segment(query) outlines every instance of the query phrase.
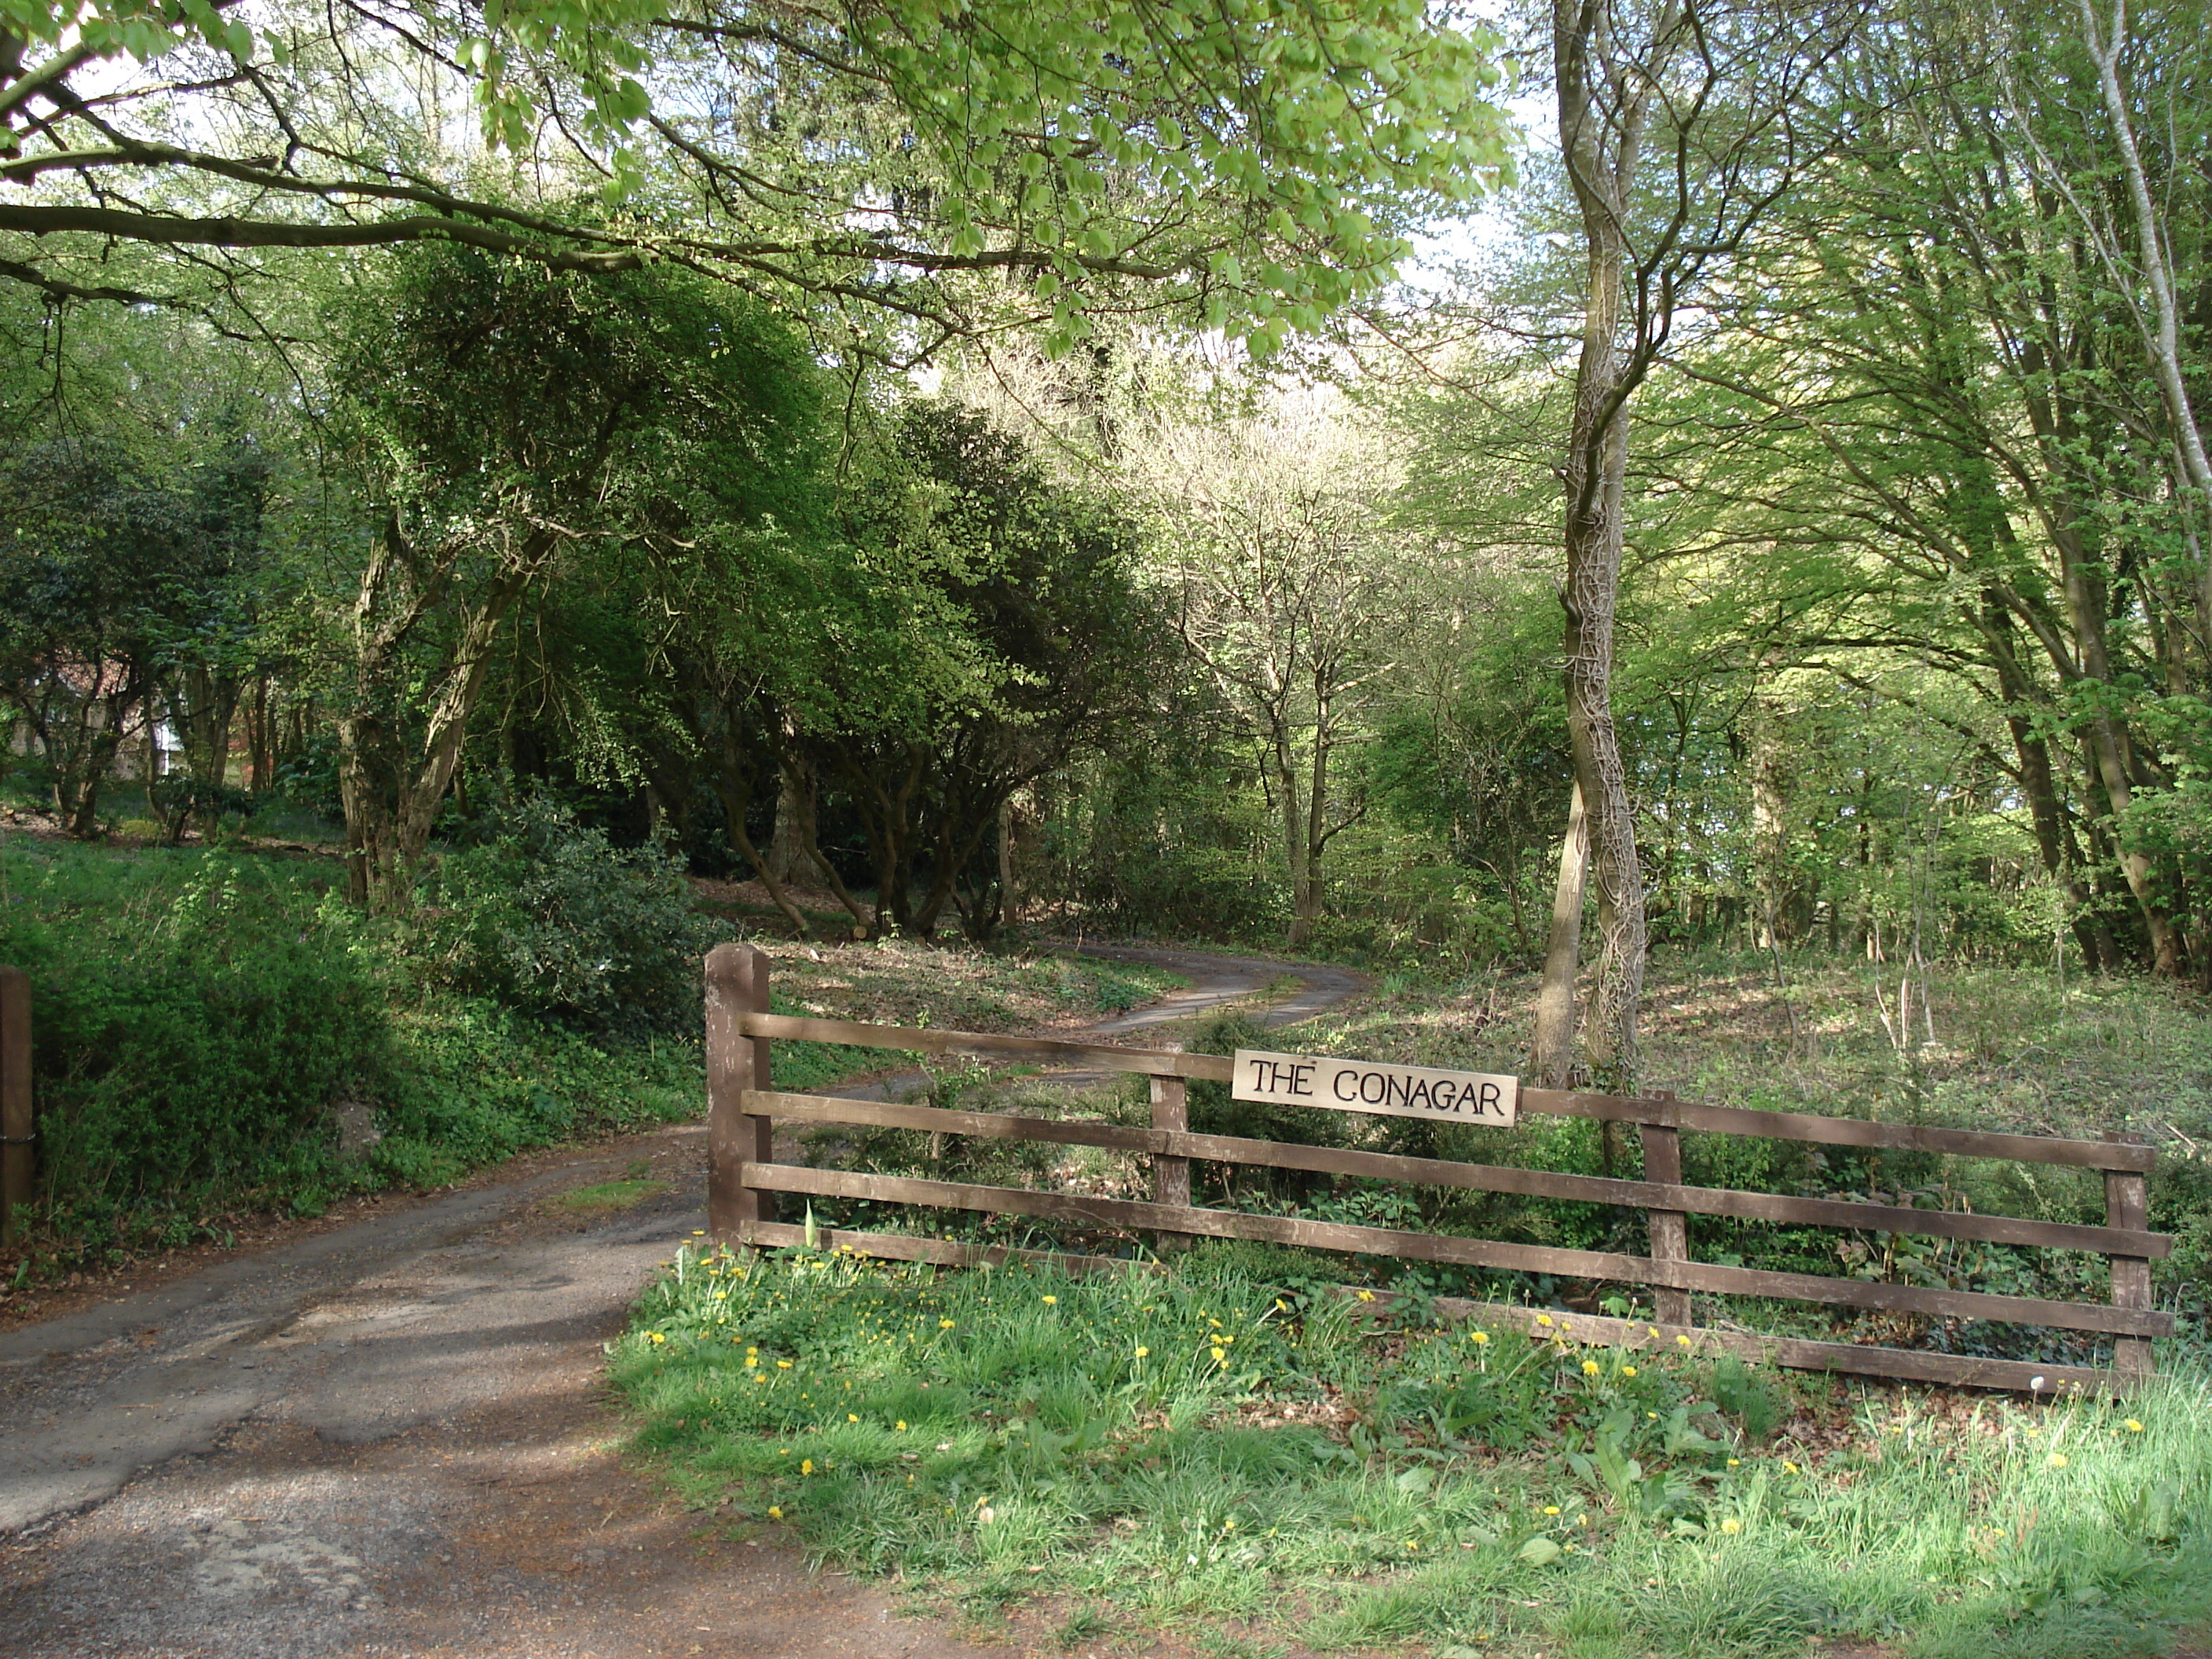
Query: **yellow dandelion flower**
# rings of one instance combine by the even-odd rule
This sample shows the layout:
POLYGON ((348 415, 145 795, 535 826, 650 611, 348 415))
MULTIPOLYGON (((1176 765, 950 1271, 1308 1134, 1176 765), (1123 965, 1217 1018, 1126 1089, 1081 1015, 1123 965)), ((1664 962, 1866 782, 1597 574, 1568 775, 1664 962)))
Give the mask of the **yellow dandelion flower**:
POLYGON ((1731 1457, 1727 1460, 1727 1467, 1733 1468, 1741 1467, 1741 1459, 1731 1457))
POLYGON ((941 1318, 939 1323, 940 1329, 951 1329, 955 1328, 955 1322, 948 1318, 941 1318))
POLYGON ((856 1414, 848 1413, 848 1423, 857 1424, 860 1420, 856 1414))
POLYGON ((1720 1524, 1720 1528, 1723 1533, 1730 1535, 1740 1534, 1742 1529, 1742 1522, 1735 1517, 1729 1517, 1723 1520, 1720 1524))
POLYGON ((1660 1339, 1662 1334, 1659 1328, 1654 1325, 1648 1328, 1650 1336, 1655 1340, 1660 1339))
POLYGON ((1370 1291, 1363 1289, 1357 1292, 1358 1299, 1363 1302, 1372 1303, 1376 1298, 1374 1293, 1370 1291))
POLYGON ((1638 1374, 1638 1369, 1632 1365, 1623 1367, 1622 1376, 1626 1378, 1634 1378, 1638 1374))
POLYGON ((783 1519, 783 1512, 780 1506, 771 1505, 768 1512, 769 1517, 774 1520, 780 1521, 783 1519))
POLYGON ((1548 1328, 1553 1326, 1554 1322, 1551 1316, 1547 1314, 1539 1314, 1536 1322, 1540 1326, 1548 1328))
POLYGON ((2144 1431, 2144 1425, 2139 1420, 2131 1418, 2125 1420, 2124 1426, 2126 1431, 2131 1433, 2141 1433, 2144 1431))
POLYGON ((1212 1357, 1218 1363, 1225 1361, 1225 1351, 1218 1346, 1214 1346, 1210 1350, 1212 1357))
POLYGON ((744 1362, 746 1368, 750 1369, 758 1367, 759 1362, 757 1354, 749 1354, 744 1362))
POLYGON ((1678 1334, 1675 1339, 1678 1346, 1686 1349, 1692 1346, 1691 1339, 1685 1334, 1678 1334))
POLYGON ((1479 1330, 1472 1334, 1470 1340, 1478 1346, 1487 1344, 1491 1339, 1488 1332, 1479 1330))
POLYGON ((1793 1475, 1800 1473, 1799 1466, 1793 1462, 1785 1459, 1783 1463, 1783 1468, 1786 1474, 1793 1475))
POLYGON ((801 1460, 800 1469, 801 1476, 810 1476, 813 1474, 815 1466, 811 1459, 808 1458, 801 1460))
POLYGON ((787 1359, 778 1359, 775 1366, 780 1370, 792 1370, 794 1363, 787 1359))
POLYGON ((2062 1469, 2068 1467, 2069 1460, 2065 1454, 2055 1451, 2048 1455, 2046 1461, 2047 1466, 2054 1469, 2062 1469))
POLYGON ((648 1333, 648 1340, 654 1345, 658 1346, 665 1344, 667 1340, 664 1334, 658 1332, 648 1333))
POLYGON ((1548 1516, 1555 1516, 1562 1513, 1559 1505, 1548 1505, 1544 1507, 1542 1513, 1548 1516))
POLYGON ((1595 1360, 1585 1359, 1582 1364, 1582 1370, 1585 1375, 1595 1376, 1599 1373, 1601 1368, 1595 1360))
POLYGON ((908 1425, 905 1419, 898 1419, 896 1424, 896 1429, 899 1431, 903 1431, 907 1430, 908 1425))
POLYGON ((1136 1358, 1142 1359, 1148 1357, 1150 1351, 1149 1347, 1145 1346, 1138 1346, 1133 1352, 1136 1358))

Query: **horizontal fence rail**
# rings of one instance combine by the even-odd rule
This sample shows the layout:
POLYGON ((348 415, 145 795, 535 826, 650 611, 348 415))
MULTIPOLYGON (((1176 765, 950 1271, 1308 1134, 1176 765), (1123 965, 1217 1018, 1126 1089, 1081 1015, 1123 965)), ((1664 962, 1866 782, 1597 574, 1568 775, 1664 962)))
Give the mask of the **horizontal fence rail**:
MULTIPOLYGON (((725 1242, 784 1246, 804 1242, 805 1229, 775 1219, 776 1194, 1034 1217, 1129 1240, 1148 1232, 1162 1248, 1198 1235, 1652 1287, 1658 1319, 1646 1323, 1571 1315, 1547 1321, 1540 1310, 1439 1299, 1439 1306, 1581 1340, 1639 1342, 1686 1336, 1701 1349, 1756 1355, 1781 1364, 2002 1389, 2125 1388, 2151 1371, 2150 1339, 2171 1334, 2172 1317, 2150 1307, 2149 1262, 2170 1254, 2172 1240, 2145 1227, 2151 1148, 2127 1139, 2085 1140, 1743 1109, 1673 1099, 1522 1089, 1519 1110, 1636 1122, 1644 1139, 1646 1180, 1636 1181, 1190 1133, 1183 1097, 1188 1080, 1231 1081, 1230 1058, 1067 1041, 881 1025, 769 1013, 766 957, 747 947, 720 946, 708 959, 712 1232, 725 1242), (2075 1167, 2104 1173, 2108 1224, 2095 1225, 1683 1184, 1679 1137, 1682 1130, 2075 1167), (1193 1206, 1188 1171, 1192 1159, 1641 1208, 1648 1216, 1650 1255, 1526 1244, 1193 1206), (1697 1262, 1688 1252, 1685 1218, 1691 1213, 2100 1254, 2111 1259, 2111 1301, 2073 1302, 1697 1262), (926 1054, 1003 1057, 1151 1077, 1152 1127, 774 1091, 769 1085, 770 1042, 780 1038, 926 1054), (1155 1177, 1152 1201, 797 1166, 775 1158, 771 1126, 778 1120, 1095 1147, 1149 1157, 1155 1177), (2112 1370, 1710 1330, 1691 1323, 1691 1291, 1777 1298, 1951 1319, 2003 1321, 2114 1336, 2112 1370)), ((832 1228, 817 1231, 825 1244, 888 1258, 963 1266, 1021 1258, 1085 1268, 1128 1265, 1119 1259, 832 1228)))
POLYGON ((1403 1182, 1739 1218, 2158 1258, 2170 1255, 2172 1239, 2154 1232, 1970 1212, 1935 1211, 1844 1200, 1810 1199, 1743 1190, 1667 1184, 1099 1123, 963 1111, 837 1097, 757 1091, 749 1093, 740 1109, 771 1117, 1090 1146, 1221 1163, 1345 1175, 1403 1182))
MULTIPOLYGON (((1604 1119, 1757 1138, 1921 1152, 2124 1171, 2148 1172, 2155 1158, 2152 1147, 2127 1142, 2081 1140, 1729 1108, 1661 1097, 1631 1097, 1526 1088, 1518 1095, 1521 1111, 1604 1119)), ((748 1012, 737 1015, 738 1029, 747 1036, 895 1049, 913 1053, 1062 1060, 1087 1068, 1227 1083, 1232 1080, 1231 1058, 1048 1039, 901 1027, 748 1012)))

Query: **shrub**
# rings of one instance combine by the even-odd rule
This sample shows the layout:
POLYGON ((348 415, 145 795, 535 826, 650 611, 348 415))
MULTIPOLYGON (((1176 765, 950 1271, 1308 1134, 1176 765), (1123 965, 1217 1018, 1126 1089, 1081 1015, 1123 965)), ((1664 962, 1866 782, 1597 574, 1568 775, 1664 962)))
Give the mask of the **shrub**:
MULTIPOLYGON (((380 1099, 392 1086, 395 1057, 383 990, 356 954, 346 921, 320 915, 257 868, 216 853, 191 865, 169 864, 125 904, 78 904, 68 893, 0 921, 0 956, 32 973, 40 1097, 40 1164, 51 1215, 92 1225, 131 1212, 236 1200, 258 1188, 294 1194, 326 1188, 337 1163, 328 1108, 339 1098, 380 1099), (188 872, 172 886, 159 878, 179 867, 188 872)), ((76 872, 55 869, 64 886, 76 872)))
POLYGON ((410 952, 433 983, 592 1029, 688 1030, 700 1021, 699 961, 716 929, 696 911, 678 864, 657 849, 617 850, 599 830, 579 823, 568 810, 541 796, 495 809, 482 821, 480 843, 443 856, 422 883, 410 952))

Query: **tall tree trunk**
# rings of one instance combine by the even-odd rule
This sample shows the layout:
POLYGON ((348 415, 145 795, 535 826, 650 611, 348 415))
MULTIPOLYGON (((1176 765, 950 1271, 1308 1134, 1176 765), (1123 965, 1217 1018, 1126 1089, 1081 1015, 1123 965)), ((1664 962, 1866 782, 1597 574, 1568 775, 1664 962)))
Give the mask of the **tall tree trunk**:
POLYGON ((746 822, 750 803, 750 776, 738 738, 736 720, 726 713, 720 724, 721 763, 714 772, 715 789, 724 808, 727 838, 732 847, 754 868, 772 902, 793 926, 799 939, 810 939, 811 931, 806 918, 790 900, 784 889, 784 878, 775 871, 771 858, 763 857, 751 841, 746 822))
POLYGON ((102 787, 114 769, 131 714, 146 710, 145 681, 134 665, 95 664, 91 685, 80 692, 63 672, 50 671, 45 692, 26 713, 52 777, 51 791, 58 827, 69 836, 87 840, 99 834, 98 804, 102 787))
POLYGON ((1303 878, 1294 889, 1291 943, 1302 945, 1310 942, 1322 913, 1324 896, 1322 866, 1329 834, 1327 824, 1329 790, 1328 770, 1332 746, 1328 697, 1316 695, 1317 713, 1304 832, 1305 842, 1303 878))
MULTIPOLYGON (((2212 455, 2195 411, 2187 380, 2190 370, 2198 366, 2187 356, 2181 313, 2187 296, 2179 292, 2169 262, 2170 231, 2144 164, 2120 70, 2128 28, 2125 0, 2112 0, 2108 16, 2101 20, 2092 0, 2077 0, 2086 40, 2098 68, 2100 90, 2119 158, 2134 224, 2133 257, 2149 295, 2147 306, 2132 295, 2130 308, 2171 427, 2171 441, 2205 542, 2212 542, 2212 455)), ((2212 614, 2212 562, 2198 569, 2197 600, 2200 621, 2212 614)), ((2124 258, 2110 240, 2099 239, 2116 278, 2124 283, 2124 258)), ((2172 161, 2179 176, 2183 159, 2176 155, 2172 161)))
POLYGON ((788 750, 779 771, 779 787, 775 823, 769 845, 761 868, 763 875, 785 885, 796 880, 811 862, 803 837, 812 820, 812 798, 817 787, 811 760, 802 752, 788 750))
POLYGON ((556 532, 534 530, 489 581, 475 605, 463 612, 418 744, 408 743, 395 726, 404 696, 400 686, 402 643, 427 608, 422 592, 411 593, 386 617, 406 554, 395 517, 365 571, 354 613, 356 653, 355 707, 339 720, 341 796, 345 815, 349 893, 356 902, 383 912, 404 908, 461 755, 468 725, 481 696, 498 629, 557 544, 556 532))
POLYGON ((1572 786, 1567 826, 1563 842, 1537 1012, 1530 1068, 1539 1086, 1559 1090, 1569 1089, 1573 1082, 1577 984, 1589 857, 1588 823, 1579 779, 1572 786))
POLYGON ((270 676, 258 673, 246 717, 248 759, 246 787, 252 791, 265 791, 272 786, 274 742, 269 707, 270 676))
POLYGON ((1585 313, 1565 463, 1565 676, 1569 729, 1589 829, 1592 873, 1597 887, 1600 960, 1584 1023, 1584 1047, 1591 1085, 1602 1091, 1631 1095, 1637 1081, 1637 1032, 1648 936, 1642 878, 1625 771, 1610 701, 1615 617, 1623 549, 1623 503, 1628 439, 1627 403, 1648 366, 1648 358, 1623 349, 1628 258, 1626 226, 1650 97, 1680 28, 1679 5, 1669 0, 1654 30, 1649 63, 1622 64, 1607 0, 1554 0, 1554 58, 1562 150, 1586 235, 1585 313))
MULTIPOLYGON (((2181 945, 2149 855, 2128 845, 2121 823, 2133 799, 2135 765, 2130 736, 2108 702, 2101 698, 2084 732, 2089 752, 2114 818, 2120 868, 2142 913, 2152 951, 2154 971, 2164 977, 2179 975, 2181 945)), ((2081 673, 2101 690, 2112 684, 2106 630, 2106 591, 2101 572, 2074 536, 2062 532, 2053 538, 2061 555, 2065 600, 2075 637, 2081 673)))
MULTIPOLYGON (((811 863, 813 871, 852 918, 854 938, 865 938, 870 929, 870 918, 820 847, 817 819, 818 793, 810 793, 800 797, 805 814, 799 834, 800 845, 811 863)), ((810 775, 819 777, 810 757, 810 775)))
POLYGON ((1789 847, 1788 804, 1790 787, 1784 738, 1784 715, 1778 699, 1769 690, 1755 690, 1747 708, 1754 880, 1759 895, 1759 915, 1754 922, 1762 948, 1777 951, 1783 940, 1777 933, 1788 915, 1790 896, 1787 869, 1789 847))
POLYGON ((1293 948, 1304 945, 1311 932, 1311 917, 1308 908, 1310 842, 1300 795, 1295 756, 1288 727, 1279 723, 1272 735, 1272 759, 1282 820, 1287 870, 1292 900, 1292 914, 1285 942, 1293 948))

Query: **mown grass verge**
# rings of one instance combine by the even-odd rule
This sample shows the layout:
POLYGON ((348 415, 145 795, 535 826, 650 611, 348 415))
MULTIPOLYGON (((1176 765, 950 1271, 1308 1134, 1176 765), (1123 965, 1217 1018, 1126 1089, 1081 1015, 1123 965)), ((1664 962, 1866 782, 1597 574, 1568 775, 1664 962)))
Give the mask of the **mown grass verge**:
POLYGON ((2175 1627, 2212 1616, 2212 1389, 2199 1371, 2169 1376, 2126 1406, 1918 1394, 1786 1377, 1687 1352, 1638 1365, 1619 1353, 1383 1316, 1354 1298, 1317 1297, 1300 1310, 1233 1246, 1198 1249, 1176 1267, 1079 1276, 1021 1267, 955 1275, 791 1250, 753 1261, 680 1254, 613 1349, 613 1374, 641 1419, 637 1442, 695 1503, 792 1529, 819 1557, 941 1596, 979 1619, 1058 1632, 1068 1649, 1148 1632, 1237 1630, 1250 1651, 1425 1644, 1438 1656, 1542 1650, 1579 1659, 1800 1653, 1817 1637, 1873 1638, 1925 1657, 2154 1653, 2175 1627))

